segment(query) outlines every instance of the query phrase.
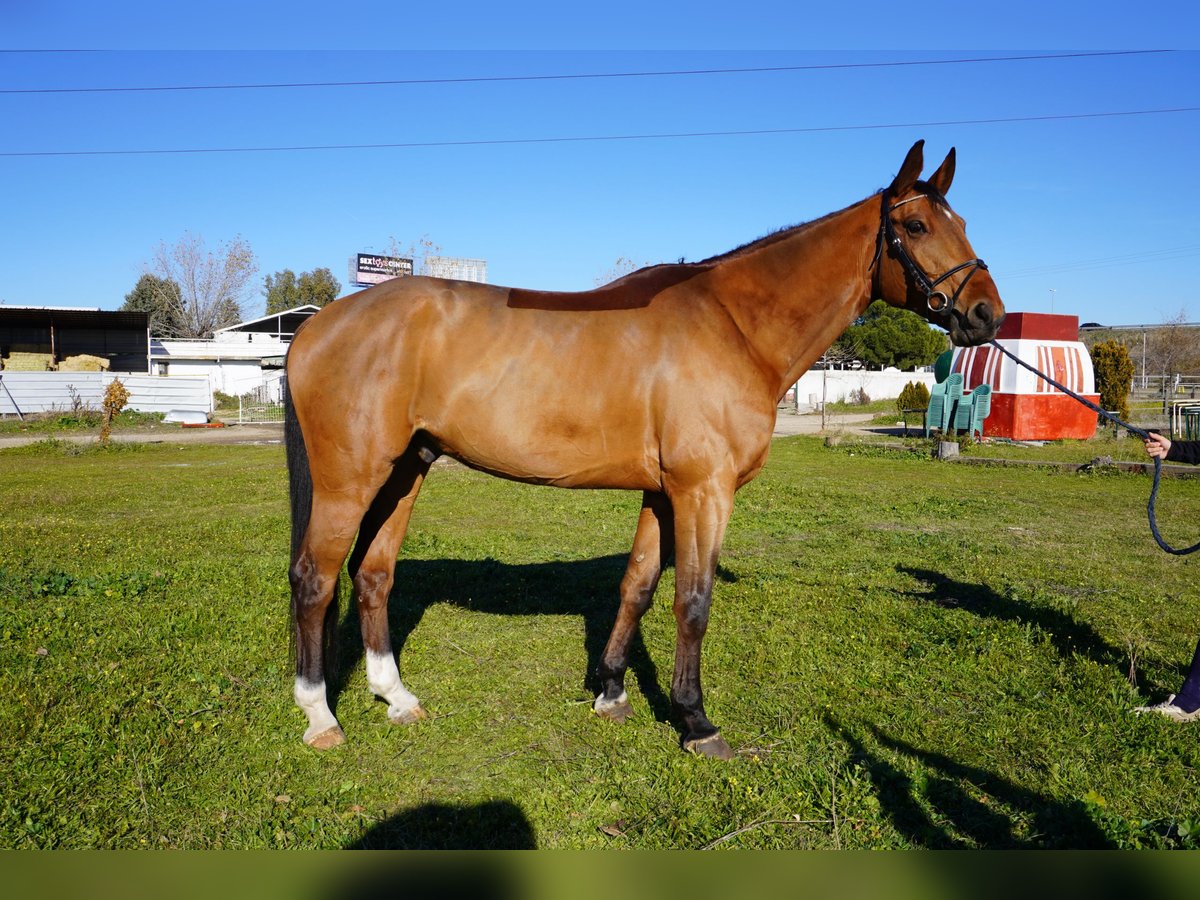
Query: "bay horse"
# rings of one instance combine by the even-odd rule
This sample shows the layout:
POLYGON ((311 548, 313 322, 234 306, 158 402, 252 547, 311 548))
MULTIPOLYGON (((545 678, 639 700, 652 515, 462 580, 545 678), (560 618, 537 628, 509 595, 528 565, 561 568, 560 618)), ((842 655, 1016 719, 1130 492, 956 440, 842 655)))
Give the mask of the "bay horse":
POLYGON ((478 471, 528 483, 642 491, 642 502, 615 622, 597 670, 601 690, 592 707, 602 717, 621 723, 632 711, 624 686, 630 645, 669 556, 674 555, 677 644, 669 698, 684 750, 726 759, 733 751, 705 714, 700 679, 701 643, 707 627, 717 560, 737 490, 757 476, 767 460, 779 399, 874 298, 911 310, 946 329, 955 345, 977 345, 992 340, 1005 313, 995 283, 965 237, 965 224, 944 200, 956 168, 953 148, 928 181, 920 180, 924 142, 918 141, 887 188, 822 219, 785 229, 705 261, 647 267, 589 292, 551 293, 424 277, 397 278, 331 303, 298 329, 287 357, 286 435, 292 515, 291 603, 296 670, 294 700, 307 716, 306 744, 324 750, 346 740, 325 698, 325 657, 336 620, 336 581, 347 555, 365 645, 368 688, 387 702, 389 721, 403 725, 427 717, 418 699, 403 685, 390 641, 387 606, 399 550, 419 491, 433 461, 443 453, 478 471))

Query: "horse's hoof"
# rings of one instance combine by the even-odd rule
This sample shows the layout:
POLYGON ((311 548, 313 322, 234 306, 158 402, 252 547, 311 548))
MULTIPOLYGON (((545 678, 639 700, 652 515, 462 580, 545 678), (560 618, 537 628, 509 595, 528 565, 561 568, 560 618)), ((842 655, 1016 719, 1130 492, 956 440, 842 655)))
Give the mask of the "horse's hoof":
POLYGON ((428 713, 419 704, 407 709, 394 713, 389 712, 389 720, 392 724, 399 725, 406 725, 429 719, 428 713))
POLYGON ((336 725, 311 737, 305 737, 305 743, 316 750, 323 751, 345 743, 346 739, 344 733, 340 727, 336 725))
POLYGON ((732 749, 718 732, 704 738, 684 741, 684 750, 698 755, 725 760, 731 760, 734 756, 732 749))
POLYGON ((623 724, 633 713, 632 707, 628 701, 627 695, 623 692, 619 697, 613 700, 607 700, 602 694, 596 698, 593 709, 598 716, 614 723, 623 724))

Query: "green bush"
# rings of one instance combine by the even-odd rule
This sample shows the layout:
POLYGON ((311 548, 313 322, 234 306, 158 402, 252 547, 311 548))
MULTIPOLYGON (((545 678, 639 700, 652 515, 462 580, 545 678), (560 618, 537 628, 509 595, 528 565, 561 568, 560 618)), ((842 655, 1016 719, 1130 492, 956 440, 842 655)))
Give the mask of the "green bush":
POLYGON ((928 407, 930 399, 930 391, 924 383, 918 382, 910 382, 905 385, 896 401, 896 407, 898 412, 908 409, 924 409, 928 407))
POLYGON ((1134 374, 1134 366, 1124 344, 1114 339, 1096 343, 1091 349, 1091 353, 1097 390, 1100 395, 1100 404, 1103 409, 1114 412, 1122 419, 1127 421, 1130 416, 1128 400, 1134 374))

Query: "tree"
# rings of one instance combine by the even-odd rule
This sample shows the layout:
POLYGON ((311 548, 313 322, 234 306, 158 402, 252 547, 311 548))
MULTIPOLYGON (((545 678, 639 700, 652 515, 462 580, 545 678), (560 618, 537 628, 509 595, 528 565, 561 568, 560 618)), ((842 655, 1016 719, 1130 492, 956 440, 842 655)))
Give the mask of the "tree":
POLYGON ((322 307, 338 297, 341 291, 341 286, 328 268, 318 268, 308 272, 304 272, 298 277, 288 268, 267 276, 264 281, 264 293, 266 297, 266 314, 270 314, 280 312, 301 305, 310 304, 322 307))
POLYGON ((268 315, 292 308, 299 305, 295 273, 288 268, 265 276, 263 292, 266 298, 266 306, 265 313, 268 315))
POLYGON ((1113 412, 1120 418, 1127 421, 1130 416, 1128 401, 1134 373, 1134 367, 1124 343, 1114 340, 1107 340, 1096 344, 1090 349, 1097 388, 1100 395, 1100 404, 1103 409, 1113 412))
POLYGON ((175 282, 180 288, 180 311, 173 336, 183 338, 210 338, 216 330, 237 323, 244 318, 241 302, 247 287, 257 270, 257 263, 249 244, 239 236, 209 251, 202 236, 186 233, 177 243, 170 246, 160 242, 153 261, 154 274, 163 279, 175 282))
POLYGON ((328 268, 321 267, 308 272, 302 273, 298 279, 298 287, 301 303, 314 305, 322 307, 336 299, 341 294, 341 285, 328 268))
POLYGON ((443 249, 426 234, 421 237, 417 242, 409 244, 406 248, 393 236, 389 238, 388 248, 385 255, 398 258, 405 258, 413 260, 413 275, 430 275, 428 258, 439 256, 443 249))
POLYGON ((182 309, 181 292, 178 284, 170 279, 164 279, 149 273, 141 276, 132 291, 125 296, 125 301, 120 310, 125 311, 145 312, 149 314, 149 328, 152 335, 159 338, 174 336, 178 330, 178 324, 182 309))
POLYGON ((617 258, 609 269, 594 279, 595 287, 601 287, 633 272, 651 265, 650 263, 637 263, 626 257, 622 256, 617 258))
POLYGON ((1183 327, 1187 321, 1186 311, 1181 309, 1176 315, 1164 321, 1163 326, 1148 333, 1146 366, 1149 372, 1168 376, 1193 371, 1200 367, 1200 348, 1197 341, 1197 333, 1195 329, 1183 327))
POLYGON ((893 307, 881 300, 875 300, 864 312, 838 339, 835 346, 854 347, 856 354, 863 362, 881 367, 892 366, 903 370, 932 363, 947 346, 945 336, 929 327, 921 317, 909 311, 893 307))

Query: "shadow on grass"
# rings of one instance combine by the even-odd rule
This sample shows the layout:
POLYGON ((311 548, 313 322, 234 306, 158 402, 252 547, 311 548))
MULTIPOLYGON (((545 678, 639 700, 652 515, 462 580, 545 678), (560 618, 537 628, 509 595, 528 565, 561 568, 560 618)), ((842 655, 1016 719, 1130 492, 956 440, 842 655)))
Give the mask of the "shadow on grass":
POLYGON ((945 608, 963 609, 981 617, 1032 625, 1047 635, 1058 652, 1066 658, 1079 653, 1101 666, 1120 666, 1129 662, 1127 654, 1105 641, 1089 624, 1081 622, 1064 612, 1001 595, 985 585, 956 580, 942 573, 898 565, 897 570, 929 585, 927 592, 908 595, 945 608))
POLYGON ((829 715, 824 716, 827 726, 851 747, 851 760, 865 769, 873 785, 883 813, 903 836, 914 844, 929 849, 1043 849, 1100 849, 1114 846, 1079 801, 1064 802, 1016 784, 982 768, 963 764, 941 753, 921 749, 886 735, 872 725, 870 739, 859 738, 829 715), (883 750, 905 757, 925 768, 917 779, 886 758, 883 750))
MULTIPOLYGON (((426 804, 397 814, 375 825, 345 849, 462 850, 504 850, 537 849, 533 827, 519 806, 509 801, 489 801, 473 805, 426 804)), ((377 890, 367 890, 367 896, 402 893, 406 896, 456 896, 490 898, 516 896, 501 880, 495 882, 490 867, 485 867, 477 872, 459 871, 456 865, 456 880, 447 885, 444 870, 429 886, 438 888, 435 895, 411 884, 412 873, 406 867, 403 879, 390 879, 391 871, 383 873, 388 880, 379 882, 377 890), (465 890, 450 890, 459 885, 465 890)), ((348 896, 363 896, 357 892, 351 892, 348 896)))
MULTIPOLYGON (((581 682, 584 689, 596 694, 600 686, 595 674, 619 607, 619 585, 628 559, 621 554, 586 560, 519 564, 508 564, 493 560, 401 560, 397 563, 395 585, 389 599, 389 620, 393 647, 403 665, 403 647, 430 605, 441 602, 488 614, 528 616, 532 615, 579 616, 583 619, 587 667, 581 682)), ((639 633, 631 642, 628 668, 656 720, 671 722, 669 698, 659 684, 657 669, 639 633)), ((330 704, 335 703, 351 671, 362 660, 363 650, 357 613, 350 609, 339 624, 337 665, 328 678, 330 704)), ((718 575, 726 580, 736 580, 728 571, 719 570, 718 575)))

